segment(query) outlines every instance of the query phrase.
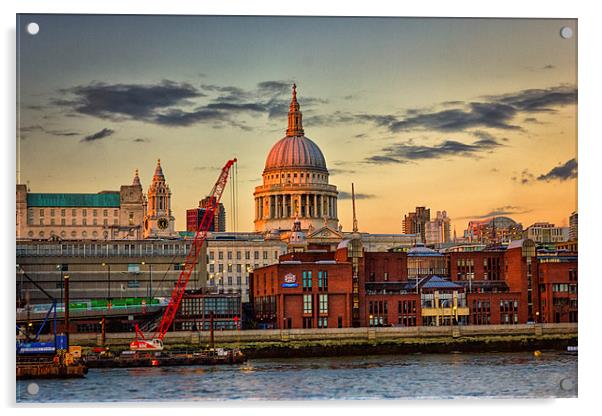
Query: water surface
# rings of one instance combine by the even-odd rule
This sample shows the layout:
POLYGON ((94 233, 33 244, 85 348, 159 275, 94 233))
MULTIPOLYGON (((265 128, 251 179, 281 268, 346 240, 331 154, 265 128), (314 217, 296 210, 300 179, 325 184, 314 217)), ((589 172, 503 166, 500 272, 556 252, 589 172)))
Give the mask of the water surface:
POLYGON ((577 357, 557 352, 544 352, 541 358, 535 358, 531 353, 435 354, 387 355, 352 357, 270 359, 253 359, 242 365, 119 369, 90 369, 85 379, 57 380, 21 380, 17 382, 17 402, 78 402, 244 400, 375 399, 415 399, 478 397, 520 398, 577 397, 577 357), (28 386, 30 391, 39 390, 34 394, 28 393, 28 386))

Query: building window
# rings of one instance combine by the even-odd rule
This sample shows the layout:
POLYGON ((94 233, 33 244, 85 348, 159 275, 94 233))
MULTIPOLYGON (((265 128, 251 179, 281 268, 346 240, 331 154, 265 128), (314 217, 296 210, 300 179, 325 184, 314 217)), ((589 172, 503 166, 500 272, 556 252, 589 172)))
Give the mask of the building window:
POLYGON ((44 218, 40 218, 39 221, 39 225, 44 225, 44 218))
POLYGON ((312 272, 310 271, 303 271, 302 274, 302 282, 303 290, 306 291, 311 291, 312 287, 312 272))
POLYGON ((93 225, 96 226, 97 224, 97 220, 95 217, 93 220, 93 225))
POLYGON ((223 253, 224 252, 220 251, 218 253, 218 258, 219 260, 223 260, 223 253))
POLYGON ((108 211, 109 210, 105 209, 103 211, 103 216, 106 217, 108 216, 108 211))
POLYGON ((97 217, 98 211, 97 213, 97 209, 93 209, 93 216, 96 217, 97 217))
POLYGON ((63 217, 61 220, 61 225, 64 226, 66 225, 66 221, 63 217))
POLYGON ((215 256, 213 251, 210 251, 209 254, 209 258, 210 260, 214 260, 215 256))
POLYGON ((278 260, 278 251, 276 251, 278 250, 274 251, 274 259, 277 260, 278 260))
POLYGON ((242 266, 241 264, 237 264, 236 267, 236 271, 237 273, 241 273, 242 271, 242 266))
POLYGON ((263 259, 266 260, 268 259, 268 253, 267 251, 263 251, 263 259))
POLYGON ((328 318, 326 317, 321 317, 319 318, 318 319, 318 328, 327 328, 328 326, 328 318))
POLYGON ((116 217, 114 220, 114 225, 118 225, 118 220, 116 217))
POLYGON ((232 264, 228 264, 227 269, 228 272, 231 273, 233 269, 232 264))
POLYGON ((328 295, 326 294, 320 294, 319 297, 319 313, 322 314, 328 314, 328 295))
POLYGON ((113 216, 117 217, 119 214, 117 209, 116 208, 113 212, 113 216))
POLYGON ((303 295, 303 314, 312 314, 313 309, 312 304, 312 295, 310 294, 305 294, 307 295, 303 295))
POLYGON ((50 209, 50 216, 53 217, 55 216, 55 209, 50 209))
POLYGON ((44 217, 44 209, 40 209, 39 214, 40 217, 44 217))
POLYGON ((108 219, 103 219, 103 225, 106 226, 108 225, 108 219))
POLYGON ((236 256, 237 260, 241 260, 242 257, 241 256, 242 252, 241 254, 241 251, 237 251, 236 256))
POLYGON ((229 287, 230 286, 232 285, 232 276, 228 276, 227 279, 229 287))
POLYGON ((214 264, 209 264, 209 271, 210 273, 214 273, 215 269, 214 264))
POLYGON ((86 226, 87 224, 87 220, 88 219, 84 218, 82 220, 82 225, 86 226))
POLYGON ((227 258, 228 260, 232 260, 232 253, 233 252, 229 251, 227 253, 227 258))
POLYGON ((221 264, 218 264, 218 271, 219 273, 223 273, 223 264, 219 263, 221 264))
POLYGON ((65 217, 66 211, 65 209, 61 209, 61 217, 65 217))
POLYGON ((245 254, 245 258, 246 260, 250 260, 250 251, 246 251, 245 254))
POLYGON ((242 283, 242 278, 241 276, 237 276, 237 286, 239 286, 240 287, 242 283))
POLYGON ((88 210, 84 209, 82 211, 82 216, 86 217, 87 215, 87 211, 88 210))
POLYGON ((129 214, 129 225, 134 225, 134 214, 135 213, 131 212, 129 214))
POLYGON ((76 218, 72 219, 72 225, 76 225, 76 219, 74 219, 76 218))
POLYGON ((259 251, 254 251, 254 258, 255 260, 259 260, 259 251))
POLYGON ((328 289, 328 272, 326 271, 319 271, 318 274, 318 286, 319 290, 327 291, 328 289))

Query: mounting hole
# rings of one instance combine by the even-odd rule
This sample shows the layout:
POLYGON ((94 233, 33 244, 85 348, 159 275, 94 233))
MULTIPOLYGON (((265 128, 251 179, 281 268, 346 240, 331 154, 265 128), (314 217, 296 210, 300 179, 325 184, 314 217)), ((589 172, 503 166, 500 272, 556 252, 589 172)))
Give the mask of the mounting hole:
POLYGON ((560 33, 561 37, 565 39, 569 39, 573 36, 573 32, 572 28, 568 27, 562 27, 560 31, 560 33))
POLYGON ((40 28, 38 24, 34 22, 30 22, 26 27, 27 32, 31 35, 37 35, 39 32, 40 28))
POLYGON ((39 385, 36 383, 32 382, 27 385, 27 390, 28 394, 33 395, 37 395, 39 391, 39 385))

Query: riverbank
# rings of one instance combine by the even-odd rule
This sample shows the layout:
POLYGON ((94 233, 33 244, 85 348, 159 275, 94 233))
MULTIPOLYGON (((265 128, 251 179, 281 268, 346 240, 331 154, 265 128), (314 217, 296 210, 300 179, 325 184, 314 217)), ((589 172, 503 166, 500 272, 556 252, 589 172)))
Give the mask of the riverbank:
MULTIPOLYGON (((577 345, 578 337, 577 324, 538 324, 534 325, 499 325, 436 327, 415 327, 349 328, 229 331, 215 331, 214 338, 216 347, 240 348, 248 358, 264 358, 391 354, 467 352, 502 352, 548 350, 559 350, 566 351, 567 346, 577 345)), ((183 331, 169 333, 164 340, 165 348, 169 350, 197 350, 208 346, 210 334, 206 331, 202 332, 183 331)), ((128 349, 133 335, 127 333, 106 333, 104 345, 116 352, 128 349)), ((102 340, 98 334, 71 334, 71 343, 86 348, 96 347, 102 344, 102 340)))

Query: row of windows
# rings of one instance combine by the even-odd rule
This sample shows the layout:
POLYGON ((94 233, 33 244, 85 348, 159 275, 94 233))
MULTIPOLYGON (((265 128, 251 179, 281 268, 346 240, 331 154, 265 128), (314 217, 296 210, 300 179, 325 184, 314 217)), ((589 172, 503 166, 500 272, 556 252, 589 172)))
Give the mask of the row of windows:
MULTIPOLYGON (((318 294, 318 306, 319 314, 328 314, 328 294, 318 294)), ((305 294, 303 297, 303 314, 313 314, 313 295, 309 294, 305 294)))
MULTIPOLYGON (((79 225, 76 218, 73 218, 70 223, 71 226, 81 225, 85 226, 89 225, 87 219, 83 217, 79 225)), ((55 218, 51 218, 49 224, 46 223, 44 218, 39 218, 39 225, 43 226, 46 225, 57 225, 55 218)), ((65 218, 60 218, 60 226, 66 226, 67 222, 65 218)), ((109 226, 109 219, 103 219, 102 226, 109 226)), ((97 226, 99 224, 97 219, 93 219, 92 223, 90 225, 97 226)), ((119 221, 118 218, 113 218, 113 225, 118 225, 119 221)), ((28 224, 33 225, 33 221, 30 221, 28 224)))
MULTIPOLYGON (((241 264, 236 264, 236 273, 242 273, 243 271, 247 273, 251 272, 253 270, 250 264, 245 264, 244 270, 241 264)), ((216 271, 215 264, 208 264, 209 273, 215 273, 216 271)), ((219 263, 217 269, 217 273, 224 273, 224 264, 219 263)), ((233 264, 228 264, 226 268, 227 272, 232 273, 234 269, 233 264)), ((254 268, 259 268, 260 264, 254 264, 254 268)), ((264 267, 268 265, 267 263, 262 264, 264 267)))
MULTIPOLYGON (((273 174, 268 176, 269 179, 278 179, 291 178, 291 174, 287 173, 285 177, 285 174, 273 174)), ((312 172, 311 177, 313 179, 317 178, 322 180, 326 180, 326 177, 327 176, 313 173, 312 172)), ((303 172, 302 172, 298 175, 302 178, 306 177, 305 176, 303 172)), ((297 173, 293 173, 293 178, 297 178, 297 173)), ((309 178, 311 174, 307 173, 307 178, 309 178)))
POLYGON ((552 291, 555 292, 562 292, 577 293, 577 285, 575 284, 553 284, 552 287, 552 291))
MULTIPOLYGON (((64 230, 57 234, 53 231, 48 232, 48 236, 51 237, 57 235, 64 239, 68 236, 74 239, 78 237, 78 232, 74 230, 68 233, 64 230)), ((94 238, 98 238, 101 234, 97 231, 93 231, 89 233, 85 230, 80 233, 81 238, 86 238, 90 236, 94 238)), ((28 237, 31 238, 37 237, 42 238, 46 238, 47 234, 43 231, 39 231, 37 234, 30 230, 28 233, 28 237)), ((102 239, 108 239, 109 234, 108 231, 102 231, 102 239)))
MULTIPOLYGON (((218 260, 224 260, 224 251, 218 251, 217 256, 218 260)), ((254 251, 253 256, 254 260, 260 260, 260 251, 254 251)), ((263 251, 262 256, 264 260, 268 260, 269 256, 269 251, 263 251)), ((209 260, 215 260, 215 251, 209 251, 209 260)), ((233 260, 233 251, 227 251, 227 260, 233 260)), ((236 251, 236 260, 242 260, 242 251, 236 251)), ((251 260, 251 251, 245 251, 245 260, 251 260)), ((275 250, 273 259, 277 260, 279 256, 279 251, 275 250)))
MULTIPOLYGON (((70 209, 62 209, 48 208, 49 216, 54 217, 59 210, 60 212, 60 216, 65 217, 69 211, 72 216, 77 216, 78 209, 74 208, 70 209)), ((102 217, 108 217, 110 209, 91 209, 92 216, 95 217, 99 216, 99 212, 102 211, 102 217)), ((39 209, 39 217, 45 217, 46 209, 41 208, 43 209, 39 209)), ((81 211, 81 216, 86 217, 88 214, 88 209, 84 208, 81 211)), ((114 217, 116 217, 120 214, 118 209, 113 209, 112 212, 114 217)), ((34 211, 33 208, 28 209, 28 214, 32 216, 34 211)))
MULTIPOLYGON (((217 286, 226 284, 226 281, 228 286, 232 286, 233 284, 233 276, 226 276, 226 278, 220 277, 216 277, 210 276, 208 280, 210 286, 217 286)), ((236 285, 240 287, 242 284, 242 276, 236 276, 236 285)), ((249 282, 249 277, 247 276, 246 275, 244 280, 246 285, 248 286, 249 282)))
MULTIPOLYGON (((89 243, 64 243, 60 244, 17 244, 17 256, 145 256, 186 255, 192 246, 188 243, 184 244, 166 244, 154 243, 143 244, 89 243)), ((86 236, 87 232, 83 231, 81 236, 86 236)), ((94 231, 91 236, 95 236, 94 231)))

